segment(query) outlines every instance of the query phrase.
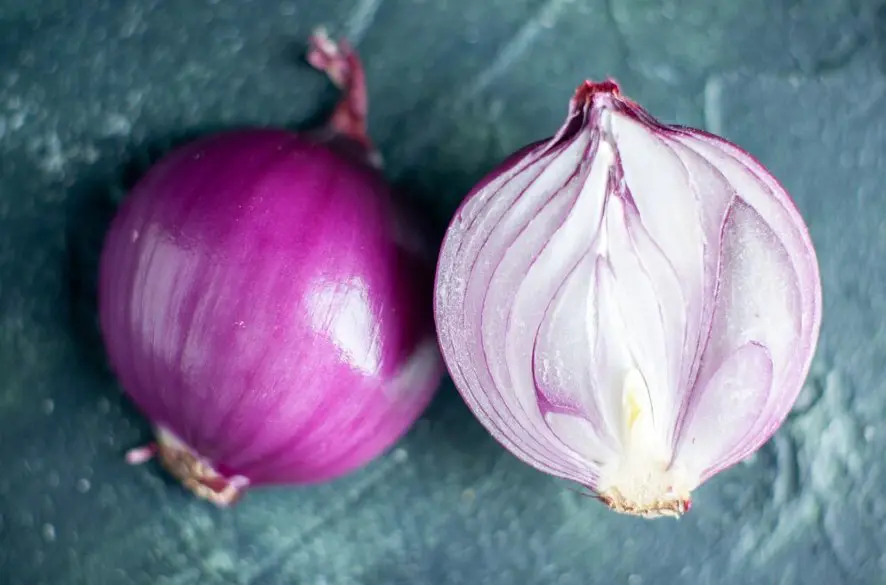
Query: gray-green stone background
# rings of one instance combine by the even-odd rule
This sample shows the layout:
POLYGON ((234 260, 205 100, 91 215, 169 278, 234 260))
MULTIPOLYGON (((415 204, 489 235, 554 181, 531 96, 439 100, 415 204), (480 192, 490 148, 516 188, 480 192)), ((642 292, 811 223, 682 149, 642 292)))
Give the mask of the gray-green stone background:
POLYGON ((1 0, 0 5, 0 584, 304 585, 883 584, 886 570, 886 430, 881 422, 886 412, 886 259, 886 10, 881 0, 1 0), (114 204, 147 166, 174 143, 210 130, 246 124, 303 125, 329 111, 337 93, 302 61, 305 38, 317 23, 353 38, 367 63, 372 133, 386 156, 390 175, 433 208, 440 229, 473 182, 511 150, 556 131, 574 87, 583 79, 614 76, 629 94, 663 120, 705 127, 742 145, 769 166, 794 194, 818 248, 824 284, 825 317, 820 348, 804 394, 786 425, 755 457, 710 481, 697 492, 695 509, 683 519, 650 522, 621 516, 507 455, 475 422, 448 381, 424 419, 397 448, 354 476, 318 488, 251 492, 234 510, 222 511, 190 497, 150 465, 127 467, 122 453, 150 437, 145 423, 121 395, 104 362, 95 313, 96 255, 114 204))

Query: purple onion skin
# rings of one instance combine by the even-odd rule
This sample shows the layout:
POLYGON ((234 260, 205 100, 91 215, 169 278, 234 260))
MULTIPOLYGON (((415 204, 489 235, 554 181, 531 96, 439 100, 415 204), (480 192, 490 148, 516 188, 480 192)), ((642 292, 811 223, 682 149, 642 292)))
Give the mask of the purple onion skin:
POLYGON ((432 308, 433 265, 402 237, 411 226, 399 217, 381 172, 339 154, 327 145, 283 130, 257 129, 223 133, 199 140, 173 152, 152 168, 121 206, 106 239, 100 266, 100 319, 110 361, 124 390, 155 426, 171 431, 223 476, 244 476, 250 485, 315 483, 334 479, 369 463, 402 436, 427 406, 445 371, 436 346, 432 308))

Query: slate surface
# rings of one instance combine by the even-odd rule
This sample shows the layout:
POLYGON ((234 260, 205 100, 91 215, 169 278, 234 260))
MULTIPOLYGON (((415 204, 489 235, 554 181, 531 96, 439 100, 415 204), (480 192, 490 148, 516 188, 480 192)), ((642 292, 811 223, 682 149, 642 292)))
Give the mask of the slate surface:
POLYGON ((290 0, 2 0, 0 12, 0 583, 12 585, 447 584, 521 585, 882 583, 886 565, 886 475, 884 471, 886 390, 881 370, 886 362, 886 209, 881 179, 886 175, 886 10, 879 1, 855 0, 485 0, 290 0), (233 511, 217 511, 173 487, 153 466, 127 468, 121 453, 149 437, 144 422, 122 397, 105 367, 93 309, 96 253, 113 206, 143 169, 170 145, 204 131, 249 123, 298 125, 328 110, 336 94, 300 61, 300 45, 318 22, 355 39, 369 69, 372 133, 385 153, 391 175, 433 206, 442 224, 474 181, 509 151, 558 127, 573 87, 585 77, 615 76, 629 94, 662 119, 706 127, 740 143, 765 162, 794 194, 819 250, 825 293, 825 320, 820 350, 801 401, 785 427, 757 456, 700 488, 693 512, 680 521, 647 522, 619 516, 516 461, 485 435, 447 382, 429 413, 394 451, 354 476, 326 486, 303 490, 255 492, 233 511))

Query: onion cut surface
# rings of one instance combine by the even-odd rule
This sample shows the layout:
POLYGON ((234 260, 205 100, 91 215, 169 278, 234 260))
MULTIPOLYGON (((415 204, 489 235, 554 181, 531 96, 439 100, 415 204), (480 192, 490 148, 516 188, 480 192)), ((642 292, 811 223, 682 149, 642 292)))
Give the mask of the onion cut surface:
POLYGON ((664 125, 622 94, 614 81, 581 84, 571 102, 568 117, 555 136, 522 149, 487 176, 467 197, 447 230, 437 268, 435 315, 444 358, 455 384, 474 413, 495 438, 520 459, 543 472, 586 485, 614 510, 648 517, 682 515, 691 505, 691 492, 703 482, 755 452, 779 428, 799 394, 815 352, 821 321, 821 286, 816 256, 805 225, 787 193, 762 165, 732 143, 698 130, 664 125))

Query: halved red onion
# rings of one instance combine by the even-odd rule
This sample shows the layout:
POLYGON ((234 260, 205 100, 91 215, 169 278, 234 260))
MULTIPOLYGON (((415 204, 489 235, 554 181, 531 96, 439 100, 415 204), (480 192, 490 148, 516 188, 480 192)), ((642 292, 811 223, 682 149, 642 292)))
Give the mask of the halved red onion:
POLYGON ((542 471, 584 484, 616 511, 648 517, 683 514, 690 506, 691 492, 703 482, 756 451, 780 427, 800 392, 817 345, 821 318, 821 286, 816 256, 804 222, 786 192, 762 165, 732 143, 702 131, 662 124, 608 82, 581 84, 572 99, 566 121, 554 137, 523 148, 486 177, 467 197, 448 229, 438 263, 435 297, 436 323, 444 358, 455 384, 474 413, 496 439, 523 461, 542 471))
POLYGON ((151 169, 123 203, 108 233, 101 259, 100 318, 110 362, 124 389, 156 428, 156 444, 128 453, 133 464, 157 454, 166 468, 196 494, 222 506, 234 502, 247 486, 312 483, 334 479, 371 461, 403 435, 427 405, 445 372, 435 337, 432 309, 433 255, 424 244, 424 236, 395 197, 376 166, 380 160, 365 133, 366 100, 362 67, 351 49, 316 34, 309 60, 345 91, 328 127, 318 133, 296 134, 276 129, 247 129, 208 136, 172 152, 151 169))

